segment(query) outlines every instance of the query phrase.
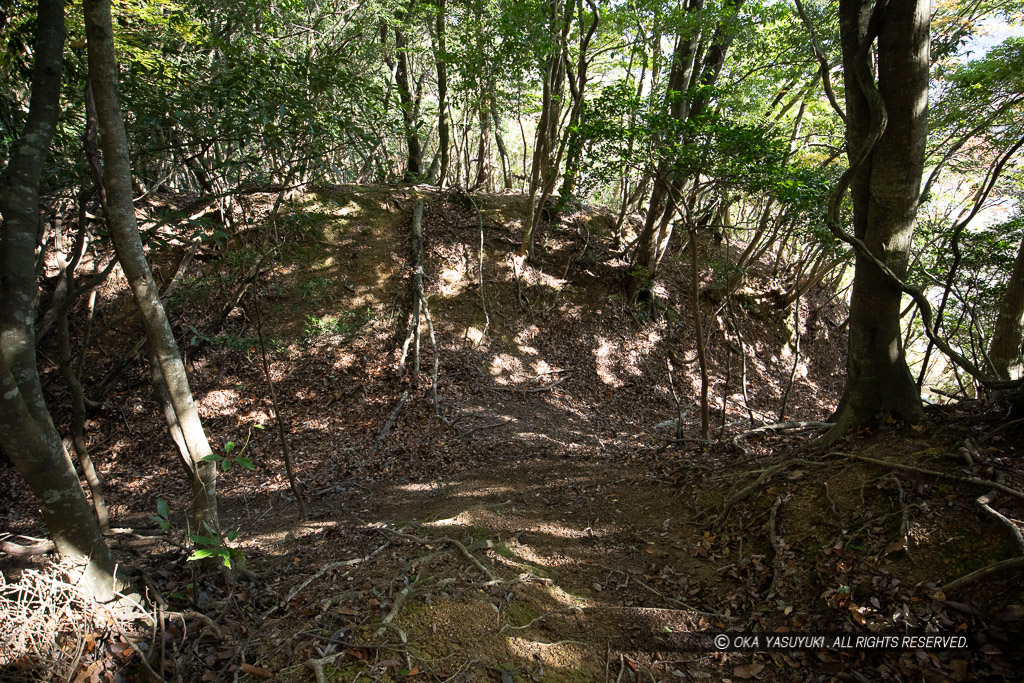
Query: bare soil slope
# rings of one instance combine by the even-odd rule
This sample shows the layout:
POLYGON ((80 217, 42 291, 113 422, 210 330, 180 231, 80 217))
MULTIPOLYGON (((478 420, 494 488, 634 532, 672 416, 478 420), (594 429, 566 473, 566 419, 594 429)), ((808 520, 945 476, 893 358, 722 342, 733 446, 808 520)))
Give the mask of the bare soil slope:
MULTIPOLYGON (((685 258, 669 262, 651 305, 631 306, 620 297, 628 265, 608 250, 610 217, 584 210, 545 230, 539 263, 519 268, 514 260, 525 200, 517 196, 477 196, 480 214, 465 197, 425 189, 334 187, 294 199, 278 219, 284 244, 223 326, 214 326, 220 306, 259 256, 242 238, 191 266, 170 304, 185 346, 208 340, 193 364, 193 384, 211 440, 253 460, 255 470, 233 467, 221 479, 224 529, 237 529, 249 576, 231 586, 186 564, 180 536, 139 534, 163 498, 177 527, 184 527, 188 487, 177 467, 142 362, 134 366, 91 422, 89 436, 116 523, 137 529, 111 541, 183 617, 136 636, 167 680, 428 680, 477 681, 724 680, 1017 680, 1022 591, 1012 572, 943 592, 942 586, 979 568, 1022 554, 1007 527, 974 502, 990 488, 967 482, 1005 476, 1008 487, 1021 491, 1019 426, 1002 422, 998 406, 935 407, 924 426, 885 425, 818 455, 793 450, 815 433, 801 429, 750 431, 774 420, 793 374, 786 419, 817 421, 827 418, 841 390, 845 312, 816 291, 803 304, 800 359, 792 357, 785 313, 753 298, 728 310, 702 300, 710 354, 713 442, 697 440, 699 388, 685 258), (723 652, 708 643, 720 631, 898 633, 922 630, 968 634, 968 650, 723 652), (425 281, 437 350, 424 326, 418 377, 397 375, 410 307, 410 219, 418 200, 424 201, 425 281), (254 328, 262 323, 292 455, 312 510, 303 520, 288 489, 254 328), (411 391, 389 431, 381 435, 406 387, 411 391), (435 353, 438 365, 436 407, 430 394, 435 353)), ((139 334, 126 306, 101 318, 103 348, 90 356, 97 383, 139 334)), ((105 633, 81 659, 93 672, 144 680, 146 675, 117 633, 105 633)), ((5 464, 0 524, 11 534, 40 534, 27 492, 5 464)), ((1022 518, 1021 500, 1000 491, 993 506, 1008 518, 1022 518)), ((729 247, 700 245, 708 264, 728 262, 729 247)), ((33 562, 0 556, 0 567, 11 579, 33 562)), ((2 675, 34 675, 25 662, 2 675)), ((62 387, 52 382, 53 405, 62 405, 62 387)), ((115 282, 104 296, 123 297, 115 282)), ((159 264, 166 277, 177 263, 159 264)))

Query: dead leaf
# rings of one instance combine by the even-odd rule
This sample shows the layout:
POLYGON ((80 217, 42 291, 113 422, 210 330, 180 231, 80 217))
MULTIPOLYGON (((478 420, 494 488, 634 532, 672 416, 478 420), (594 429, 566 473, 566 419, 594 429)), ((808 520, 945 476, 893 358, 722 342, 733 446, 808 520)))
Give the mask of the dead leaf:
POLYGON ((752 678, 761 672, 765 667, 765 665, 759 662, 753 662, 749 664, 738 666, 734 669, 734 675, 740 678, 747 679, 752 678))
POLYGON ((895 552, 901 551, 906 549, 906 543, 905 539, 900 539, 889 543, 886 547, 883 552, 883 557, 895 552))
POLYGON ((271 679, 274 675, 271 671, 248 663, 243 663, 241 666, 241 670, 245 673, 264 679, 271 679))

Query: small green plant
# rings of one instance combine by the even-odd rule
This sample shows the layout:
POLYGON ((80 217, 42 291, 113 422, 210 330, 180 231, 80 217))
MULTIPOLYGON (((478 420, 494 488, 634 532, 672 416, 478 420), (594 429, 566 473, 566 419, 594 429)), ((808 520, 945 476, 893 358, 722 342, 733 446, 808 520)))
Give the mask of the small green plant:
POLYGON ((304 332, 304 339, 309 340, 328 335, 337 335, 348 337, 354 334, 366 324, 370 317, 368 310, 355 311, 351 310, 343 310, 335 316, 328 315, 321 318, 307 314, 304 332))
POLYGON ((303 298, 316 302, 325 300, 329 301, 334 298, 331 293, 335 286, 335 281, 331 279, 323 277, 313 277, 302 284, 301 288, 303 298))
POLYGON ((231 530, 223 539, 206 524, 206 529, 209 535, 192 534, 188 537, 197 547, 187 559, 187 561, 194 561, 207 558, 221 558, 223 566, 230 569, 234 565, 241 569, 245 567, 245 556, 243 552, 230 547, 226 543, 236 541, 237 532, 231 530))
POLYGON ((236 447, 235 441, 229 441, 224 444, 225 455, 213 454, 207 455, 200 459, 204 461, 218 462, 223 472, 228 472, 233 465, 237 465, 245 469, 254 470, 254 465, 250 459, 241 456, 250 442, 253 429, 263 430, 265 427, 259 424, 252 424, 249 429, 246 440, 237 455, 231 456, 236 447))
POLYGON ((157 504, 157 515, 150 515, 149 518, 157 523, 162 530, 169 530, 172 526, 172 525, 169 519, 169 504, 163 499, 158 499, 157 504))

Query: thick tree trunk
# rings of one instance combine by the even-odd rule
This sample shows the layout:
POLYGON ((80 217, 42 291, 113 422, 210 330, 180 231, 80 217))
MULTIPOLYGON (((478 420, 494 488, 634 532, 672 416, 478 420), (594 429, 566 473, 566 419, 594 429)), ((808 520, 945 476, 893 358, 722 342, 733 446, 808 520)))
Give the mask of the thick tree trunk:
POLYGON ((1004 294, 999 303, 998 312, 989 349, 989 357, 1000 379, 1015 379, 1021 375, 1022 361, 1022 331, 1024 331, 1024 241, 1022 241, 1004 294))
POLYGON ((0 444, 30 487, 39 504, 44 521, 61 557, 80 567, 82 583, 99 599, 105 601, 114 598, 114 564, 67 452, 54 427, 41 390, 35 359, 34 327, 37 311, 36 253, 39 246, 39 182, 59 113, 59 102, 64 36, 63 2, 59 0, 40 0, 29 111, 22 135, 0 180, 0 213, 4 217, 0 239, 0 444))
POLYGON ((216 499, 216 464, 202 459, 212 453, 194 402, 179 350, 159 295, 159 291, 148 264, 137 226, 132 198, 131 173, 128 144, 120 107, 118 83, 118 69, 114 48, 109 0, 86 0, 84 5, 90 81, 95 99, 104 157, 104 176, 109 214, 108 222, 119 261, 136 299, 158 371, 166 386, 176 420, 168 425, 172 432, 178 429, 187 447, 194 492, 193 522, 198 533, 207 525, 215 531, 219 530, 216 499))
MULTIPOLYGON (((926 135, 929 67, 929 4, 923 0, 887 4, 878 21, 877 50, 878 76, 877 93, 872 91, 871 64, 871 0, 844 0, 839 4, 847 111, 847 152, 855 172, 852 180, 854 235, 901 279, 906 274, 923 168, 926 135), (872 147, 872 138, 887 115, 883 133, 872 147)), ((915 422, 923 415, 919 393, 906 364, 900 326, 902 290, 869 260, 857 254, 851 304, 846 387, 834 419, 837 424, 834 434, 876 418, 891 416, 915 422)))

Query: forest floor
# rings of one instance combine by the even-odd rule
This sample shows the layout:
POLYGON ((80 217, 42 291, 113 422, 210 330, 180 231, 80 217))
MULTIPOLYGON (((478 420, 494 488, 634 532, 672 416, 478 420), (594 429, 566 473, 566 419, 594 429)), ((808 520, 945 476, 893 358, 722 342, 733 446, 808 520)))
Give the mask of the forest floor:
MULTIPOLYGON (((115 526, 133 529, 110 537, 115 551, 164 600, 155 628, 124 632, 84 629, 72 680, 147 680, 138 651, 168 680, 260 680, 305 681, 1020 680, 1024 593, 1018 568, 948 589, 943 586, 976 570, 1024 554, 1008 527, 1024 516, 1020 423, 1006 422, 1002 406, 979 400, 930 407, 923 425, 884 424, 852 435, 823 452, 803 449, 833 409, 843 384, 845 311, 825 292, 811 291, 798 310, 800 345, 795 354, 792 315, 771 305, 787 275, 762 262, 753 269, 751 291, 728 308, 702 300, 711 382, 712 440, 699 440, 699 378, 686 257, 667 262, 651 303, 632 307, 622 297, 628 266, 609 250, 612 216, 583 210, 543 233, 537 265, 519 268, 514 260, 526 202, 519 195, 480 195, 480 216, 466 198, 422 188, 332 187, 291 200, 277 220, 281 245, 273 257, 260 261, 255 230, 197 256, 168 302, 184 346, 206 345, 191 363, 193 387, 209 435, 221 454, 252 460, 223 473, 219 490, 222 526, 239 534, 231 546, 245 557, 245 572, 233 582, 185 560, 184 539, 189 487, 173 453, 143 362, 134 363, 90 420, 88 435, 115 526), (424 325, 419 374, 412 382, 397 373, 410 307, 410 220, 415 201, 424 200, 425 286, 437 348, 424 325), (764 636, 820 634, 859 636, 934 633, 967 637, 968 647, 876 651, 837 644, 768 651, 764 636), (285 473, 256 329, 262 330, 288 442, 309 511, 302 517, 285 473), (222 325, 217 312, 250 271, 259 275, 222 325), (718 634, 760 633, 758 648, 722 648, 713 639, 718 634), (167 501, 172 532, 153 529, 159 500, 167 501), (978 483, 1002 481, 988 513, 975 500, 994 487, 978 483), (752 432, 757 426, 795 419, 792 427, 752 432), (437 405, 430 392, 434 357, 438 362, 437 405), (406 387, 410 394, 383 435, 406 387)), ((140 332, 122 282, 105 288, 85 386, 96 386, 133 349, 140 332)), ((30 495, 5 459, 0 466, 0 539, 42 535, 30 495)), ((724 276, 737 245, 700 244, 706 288, 724 276)), ((0 663, 2 680, 39 678, 57 668, 41 656, 0 663)), ((0 569, 11 585, 44 561, 0 555, 0 569)), ((269 198, 253 195, 246 209, 255 224, 269 198)), ((60 380, 47 384, 54 407, 67 404, 60 380)), ((171 259, 155 268, 165 284, 180 265, 171 259)))

